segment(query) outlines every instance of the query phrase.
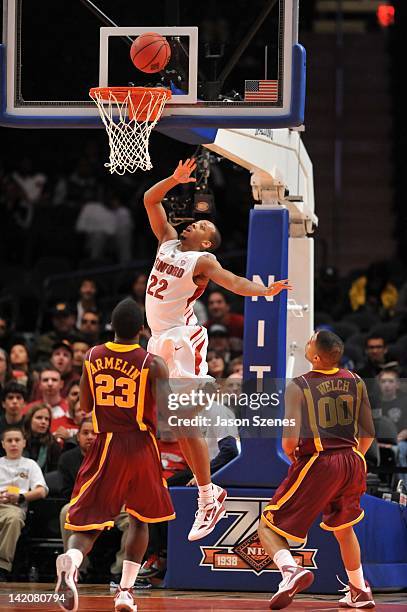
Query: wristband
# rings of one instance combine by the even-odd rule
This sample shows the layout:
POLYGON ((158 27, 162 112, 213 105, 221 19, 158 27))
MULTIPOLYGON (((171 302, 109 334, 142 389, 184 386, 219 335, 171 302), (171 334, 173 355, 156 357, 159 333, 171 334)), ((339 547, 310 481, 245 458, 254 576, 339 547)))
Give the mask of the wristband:
POLYGON ((20 493, 18 499, 18 505, 20 505, 24 504, 26 500, 25 495, 20 493))

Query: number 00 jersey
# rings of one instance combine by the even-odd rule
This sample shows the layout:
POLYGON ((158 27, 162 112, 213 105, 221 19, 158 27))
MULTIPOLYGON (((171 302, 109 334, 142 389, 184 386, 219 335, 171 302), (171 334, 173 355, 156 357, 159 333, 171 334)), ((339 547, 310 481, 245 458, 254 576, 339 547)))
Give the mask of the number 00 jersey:
POLYGON ((137 344, 126 345, 110 342, 90 348, 85 357, 85 365, 90 387, 94 402, 92 417, 94 428, 97 433, 106 432, 117 432, 137 430, 145 431, 149 430, 155 434, 157 421, 155 401, 152 394, 149 376, 149 366, 154 357, 137 344))
POLYGON ((148 280, 146 295, 146 315, 148 324, 153 333, 165 331, 180 326, 194 326, 198 323, 193 310, 194 303, 204 291, 205 287, 198 287, 193 280, 195 266, 198 259, 204 255, 208 255, 216 259, 214 255, 208 252, 196 251, 183 251, 179 249, 181 241, 174 239, 161 244, 158 250, 156 258, 148 280))
POLYGON ((303 375, 293 379, 303 392, 302 408, 302 421, 299 445, 299 455, 308 455, 322 451, 353 447, 357 446, 358 442, 360 409, 362 397, 363 384, 360 377, 348 370, 335 368, 329 371, 323 371, 313 370, 303 375))

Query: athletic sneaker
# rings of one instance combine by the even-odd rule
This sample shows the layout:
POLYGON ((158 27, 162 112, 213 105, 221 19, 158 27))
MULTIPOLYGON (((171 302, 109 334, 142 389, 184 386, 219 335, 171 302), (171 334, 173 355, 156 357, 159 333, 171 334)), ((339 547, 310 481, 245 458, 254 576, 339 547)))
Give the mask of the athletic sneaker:
POLYGON ((195 515, 195 520, 188 536, 188 541, 195 541, 205 537, 211 533, 221 518, 225 517, 226 510, 223 503, 227 495, 226 491, 217 485, 213 485, 214 501, 205 505, 202 499, 198 496, 198 509, 195 515))
POLYGON ((345 588, 340 590, 345 592, 345 596, 339 601, 339 606, 344 608, 348 607, 353 608, 371 608, 375 607, 375 604, 372 593, 369 583, 365 581, 366 589, 367 590, 363 590, 356 587, 349 582, 347 586, 338 578, 339 581, 343 584, 345 588))
POLYGON ((61 609, 67 612, 76 612, 78 609, 78 594, 76 585, 77 579, 77 568, 71 556, 67 554, 61 554, 56 558, 57 582, 55 592, 58 596, 58 604, 61 609))
POLYGON ((280 583, 278 591, 271 599, 269 603, 269 608, 272 610, 285 608, 290 605, 295 595, 309 587, 314 582, 314 576, 312 572, 299 566, 286 566, 282 567, 282 572, 287 574, 280 583))
POLYGON ((137 612, 137 606, 134 602, 133 594, 131 589, 122 589, 119 585, 115 598, 115 612, 137 612))
POLYGON ((227 491, 219 486, 215 484, 213 484, 213 489, 215 500, 216 498, 219 503, 223 504, 227 496, 227 491))

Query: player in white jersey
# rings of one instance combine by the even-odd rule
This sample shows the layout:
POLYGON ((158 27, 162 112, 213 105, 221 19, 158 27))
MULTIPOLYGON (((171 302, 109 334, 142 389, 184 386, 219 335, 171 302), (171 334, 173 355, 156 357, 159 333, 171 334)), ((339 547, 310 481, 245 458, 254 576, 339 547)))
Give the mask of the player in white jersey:
MULTIPOLYGON (((198 325, 193 309, 195 301, 204 291, 210 280, 241 296, 272 296, 290 288, 287 279, 278 281, 267 287, 238 276, 223 268, 212 253, 220 244, 220 235, 215 225, 207 219, 190 224, 178 237, 176 230, 169 223, 161 202, 169 190, 179 184, 195 182, 191 174, 196 168, 195 159, 188 159, 180 162, 172 175, 151 187, 144 195, 144 202, 152 229, 159 242, 157 254, 148 282, 146 294, 146 316, 152 335, 147 350, 162 357, 168 365, 170 378, 194 379, 207 377, 206 351, 208 342, 206 329, 198 325)), ((227 493, 211 483, 209 456, 205 440, 199 435, 178 439, 181 449, 195 477, 199 489, 198 510, 188 540, 197 540, 209 534, 225 513, 224 502, 227 493)))

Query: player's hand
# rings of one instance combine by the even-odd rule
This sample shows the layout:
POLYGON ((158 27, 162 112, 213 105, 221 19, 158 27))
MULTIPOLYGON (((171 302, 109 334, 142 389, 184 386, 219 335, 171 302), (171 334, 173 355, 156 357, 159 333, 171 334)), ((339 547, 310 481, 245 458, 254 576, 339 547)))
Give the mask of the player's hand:
POLYGON ((179 183, 185 183, 196 182, 196 178, 190 176, 192 172, 196 169, 196 163, 194 158, 189 158, 183 163, 181 159, 178 165, 172 176, 179 183))
POLYGON ((285 290, 289 290, 288 291, 292 289, 292 287, 289 283, 289 279, 284 279, 275 282, 269 285, 265 290, 264 296, 273 296, 278 295, 281 291, 285 290))
POLYGON ((197 483, 194 476, 186 485, 187 486, 197 486, 197 483))

